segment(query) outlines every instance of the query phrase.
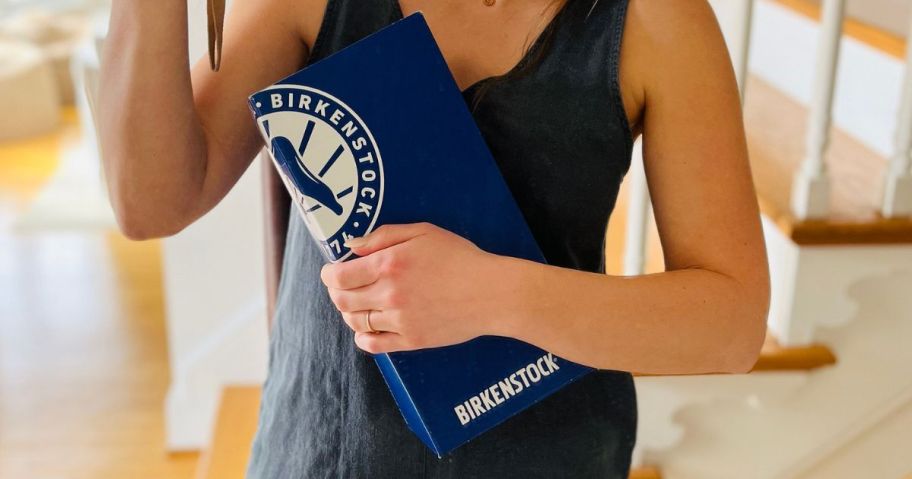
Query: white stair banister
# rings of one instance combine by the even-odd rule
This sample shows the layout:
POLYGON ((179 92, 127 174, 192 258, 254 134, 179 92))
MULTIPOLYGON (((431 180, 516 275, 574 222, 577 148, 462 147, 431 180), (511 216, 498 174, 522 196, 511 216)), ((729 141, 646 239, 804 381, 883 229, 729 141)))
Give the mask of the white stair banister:
POLYGON ((899 112, 896 125, 895 144, 895 150, 886 173, 882 201, 882 214, 886 217, 900 217, 912 215, 912 160, 910 156, 912 152, 912 48, 907 48, 906 68, 899 112))
POLYGON ((829 142, 833 100, 845 9, 845 0, 823 0, 822 17, 817 54, 817 66, 810 107, 810 115, 806 143, 806 157, 795 177, 791 198, 792 211, 798 219, 817 218, 825 217, 828 213, 829 205, 829 184, 824 159, 829 142))

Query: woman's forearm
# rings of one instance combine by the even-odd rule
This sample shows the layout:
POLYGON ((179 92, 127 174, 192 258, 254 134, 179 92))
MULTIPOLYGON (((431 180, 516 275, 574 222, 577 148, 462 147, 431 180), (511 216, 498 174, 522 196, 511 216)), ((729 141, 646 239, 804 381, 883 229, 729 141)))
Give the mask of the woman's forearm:
POLYGON ((114 0, 109 31, 102 54, 98 104, 99 129, 107 178, 113 206, 124 231, 135 236, 157 236, 172 233, 183 226, 193 214, 206 174, 206 148, 205 137, 194 105, 188 56, 187 0, 158 0, 154 1, 114 0))
POLYGON ((325 266, 320 275, 344 321, 355 331, 355 343, 363 350, 374 353, 430 348, 457 344, 485 334, 512 337, 543 348, 567 360, 597 368, 649 374, 687 374, 747 371, 754 365, 764 338, 770 288, 765 256, 749 250, 736 261, 726 261, 725 274, 712 269, 680 266, 669 272, 633 277, 617 277, 562 268, 485 252, 467 240, 434 225, 420 224, 384 225, 363 238, 351 239, 347 244, 359 258, 325 266), (371 325, 367 325, 366 312, 371 311, 371 325))
POLYGON ((617 277, 548 266, 501 256, 497 283, 506 288, 504 310, 497 314, 498 322, 490 326, 493 333, 516 338, 538 346, 566 359, 598 368, 650 374, 686 374, 747 371, 754 365, 763 341, 768 303, 768 287, 762 280, 752 284, 744 284, 729 276, 704 269, 686 269, 634 277, 617 277))

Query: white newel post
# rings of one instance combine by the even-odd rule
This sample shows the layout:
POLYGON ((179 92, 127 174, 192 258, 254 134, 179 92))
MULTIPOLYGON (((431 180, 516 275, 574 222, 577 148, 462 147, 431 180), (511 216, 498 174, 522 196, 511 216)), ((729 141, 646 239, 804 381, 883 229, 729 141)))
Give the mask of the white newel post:
POLYGON ((909 156, 912 152, 912 48, 907 48, 906 68, 899 113, 897 120, 895 140, 895 150, 885 177, 882 205, 882 212, 885 217, 899 217, 912 215, 912 161, 909 156))
MULTIPOLYGON (((227 195, 212 211, 179 234, 163 241, 163 266, 171 382, 165 403, 166 441, 168 450, 191 450, 203 448, 208 444, 222 387, 231 384, 261 384, 266 374, 268 344, 266 322, 263 216, 261 169, 254 163, 227 195)), ((189 0, 189 22, 190 57, 193 63, 206 54, 206 1, 189 0)))
POLYGON ((735 53, 735 67, 739 89, 743 103, 746 92, 746 85, 749 72, 749 55, 751 40, 754 6, 754 0, 741 0, 739 7, 737 33, 736 43, 732 47, 732 52, 735 53))
POLYGON ((806 144, 806 157, 795 177, 791 198, 791 205, 794 214, 800 219, 825 217, 828 213, 829 186, 824 159, 829 142, 829 133, 832 117, 832 108, 845 8, 845 0, 824 0, 818 48, 817 66, 810 107, 810 114, 806 144))
POLYGON ((651 204, 642 158, 642 141, 637 141, 634 145, 629 173, 630 183, 623 266, 623 274, 629 276, 640 275, 644 273, 648 218, 650 214, 651 204))

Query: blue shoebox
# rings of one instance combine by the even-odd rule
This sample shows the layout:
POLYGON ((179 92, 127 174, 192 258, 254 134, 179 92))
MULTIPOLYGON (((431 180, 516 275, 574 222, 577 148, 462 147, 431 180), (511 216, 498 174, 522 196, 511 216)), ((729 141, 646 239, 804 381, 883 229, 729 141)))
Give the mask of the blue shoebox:
MULTIPOLYGON (((321 245, 328 262, 344 261, 353 255, 343 244, 348 237, 360 237, 383 224, 400 224, 426 221, 463 236, 490 253, 546 262, 484 141, 421 13, 401 20, 249 97, 249 104, 274 161, 313 238, 321 245)), ((451 347, 373 355, 409 427, 439 457, 501 423, 588 372, 592 369, 567 361, 531 345, 509 338, 485 336, 451 347)))

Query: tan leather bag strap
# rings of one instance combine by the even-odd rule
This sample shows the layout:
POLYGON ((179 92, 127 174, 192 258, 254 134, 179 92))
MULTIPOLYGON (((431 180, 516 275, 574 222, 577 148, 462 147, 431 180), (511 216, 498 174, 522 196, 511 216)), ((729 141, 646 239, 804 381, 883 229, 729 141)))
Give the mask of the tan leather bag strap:
POLYGON ((225 10, 225 0, 207 0, 208 32, 208 45, 210 65, 213 71, 219 71, 221 61, 223 37, 225 10))

